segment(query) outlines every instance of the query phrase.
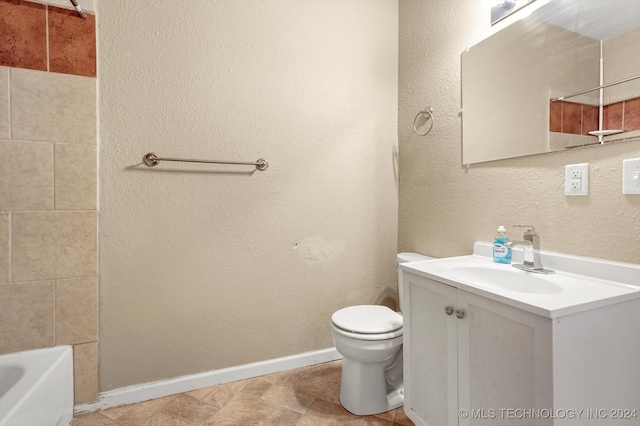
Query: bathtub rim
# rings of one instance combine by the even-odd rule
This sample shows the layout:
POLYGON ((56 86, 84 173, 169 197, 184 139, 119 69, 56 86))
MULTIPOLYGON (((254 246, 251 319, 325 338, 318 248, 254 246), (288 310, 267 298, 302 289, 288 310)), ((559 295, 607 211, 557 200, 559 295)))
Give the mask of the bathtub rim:
POLYGON ((11 407, 7 410, 1 409, 0 426, 7 424, 24 408, 30 397, 36 398, 44 383, 54 374, 60 374, 58 369, 64 361, 69 361, 70 365, 65 368, 71 369, 62 373, 68 380, 69 373, 71 380, 64 384, 70 387, 64 389, 68 392, 63 395, 63 402, 70 398, 69 407, 60 407, 61 417, 65 418, 73 415, 73 349, 71 345, 60 345, 51 347, 34 349, 0 355, 0 367, 15 366, 23 367, 24 373, 20 380, 5 392, 0 403, 0 407, 11 407))

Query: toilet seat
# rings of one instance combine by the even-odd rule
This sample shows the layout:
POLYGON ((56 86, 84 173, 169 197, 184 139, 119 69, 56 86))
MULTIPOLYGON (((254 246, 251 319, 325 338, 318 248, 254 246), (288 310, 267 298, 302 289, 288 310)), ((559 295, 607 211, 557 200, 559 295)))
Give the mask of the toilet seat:
POLYGON ((402 331, 403 319, 401 315, 385 306, 373 305, 358 305, 344 308, 337 311, 332 315, 332 322, 337 332, 341 335, 355 339, 364 340, 381 340, 392 339, 402 335, 402 331))
POLYGON ((388 333, 377 334, 373 334, 355 333, 344 330, 332 323, 333 330, 340 335, 349 338, 356 340, 371 341, 377 341, 390 340, 394 339, 403 335, 403 330, 401 329, 388 333))

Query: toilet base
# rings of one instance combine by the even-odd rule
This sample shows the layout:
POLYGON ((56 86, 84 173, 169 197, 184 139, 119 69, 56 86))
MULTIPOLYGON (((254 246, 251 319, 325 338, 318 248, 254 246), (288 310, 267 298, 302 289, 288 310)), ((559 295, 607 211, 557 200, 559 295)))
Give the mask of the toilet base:
POLYGON ((342 374, 340 392, 340 401, 342 406, 348 411, 356 415, 370 415, 377 414, 392 410, 401 406, 404 404, 404 395, 402 386, 387 393, 387 383, 385 375, 385 369, 381 368, 379 364, 375 363, 364 363, 352 361, 343 358, 342 365, 342 374))

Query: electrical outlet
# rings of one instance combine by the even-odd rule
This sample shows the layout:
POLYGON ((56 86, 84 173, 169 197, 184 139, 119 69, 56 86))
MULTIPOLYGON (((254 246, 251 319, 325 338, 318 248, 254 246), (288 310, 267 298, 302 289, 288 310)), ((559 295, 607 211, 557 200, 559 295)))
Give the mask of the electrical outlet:
POLYGON ((572 196, 588 195, 588 163, 580 163, 582 164, 565 165, 565 195, 572 196))

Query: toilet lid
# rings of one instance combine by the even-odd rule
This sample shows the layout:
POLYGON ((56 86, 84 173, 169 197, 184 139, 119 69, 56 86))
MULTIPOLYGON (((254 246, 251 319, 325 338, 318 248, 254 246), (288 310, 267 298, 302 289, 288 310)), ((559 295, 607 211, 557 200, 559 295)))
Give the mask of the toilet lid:
POLYGON ((372 334, 388 333, 402 328, 404 317, 385 306, 371 305, 359 305, 344 308, 337 311, 332 315, 332 322, 338 327, 345 330, 357 333, 372 334))

